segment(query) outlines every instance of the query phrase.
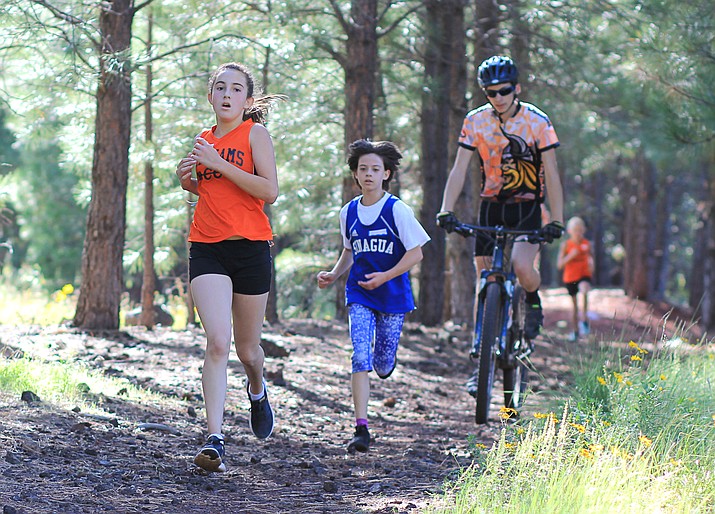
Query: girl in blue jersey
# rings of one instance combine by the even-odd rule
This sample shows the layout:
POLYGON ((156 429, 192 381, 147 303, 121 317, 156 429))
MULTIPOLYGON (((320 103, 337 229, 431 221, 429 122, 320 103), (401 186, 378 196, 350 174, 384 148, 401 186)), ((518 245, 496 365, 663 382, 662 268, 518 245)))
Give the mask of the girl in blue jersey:
POLYGON ((349 312, 349 329, 353 347, 352 362, 352 391, 356 421, 355 433, 348 446, 348 452, 367 452, 370 442, 367 417, 369 393, 369 372, 374 369, 379 378, 386 379, 393 371, 396 364, 396 355, 405 314, 415 309, 408 271, 423 258, 421 247, 430 239, 410 208, 396 197, 387 192, 390 182, 398 168, 402 155, 393 143, 386 141, 376 142, 357 140, 350 145, 347 163, 362 193, 341 209, 340 222, 344 248, 332 271, 321 271, 317 277, 319 288, 325 288, 350 269, 346 287, 346 302, 349 312))

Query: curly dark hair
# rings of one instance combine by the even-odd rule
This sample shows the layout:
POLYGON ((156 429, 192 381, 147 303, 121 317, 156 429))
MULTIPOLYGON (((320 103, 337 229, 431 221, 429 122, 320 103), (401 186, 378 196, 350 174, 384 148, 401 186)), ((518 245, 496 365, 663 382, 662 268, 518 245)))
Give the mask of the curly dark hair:
MULTIPOLYGON (((389 177, 383 181, 382 187, 385 191, 389 190, 389 184, 399 167, 402 155, 395 144, 389 141, 372 141, 365 139, 359 139, 350 144, 348 151, 347 163, 354 176, 358 166, 359 159, 364 155, 371 154, 375 154, 382 158, 385 169, 390 171, 389 177)), ((359 183, 355 180, 359 188, 359 183)))

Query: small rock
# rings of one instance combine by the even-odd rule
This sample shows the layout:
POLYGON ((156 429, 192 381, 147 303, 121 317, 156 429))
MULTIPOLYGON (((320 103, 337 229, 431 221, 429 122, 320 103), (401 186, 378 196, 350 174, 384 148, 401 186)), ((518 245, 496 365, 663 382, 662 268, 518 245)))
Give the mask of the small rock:
POLYGON ((374 494, 379 493, 381 490, 381 485, 379 484, 373 484, 369 489, 369 493, 374 494))
POLYGON ((128 390, 126 387, 122 387, 117 393, 118 396, 127 396, 128 394, 128 390))
POLYGON ((95 448, 87 447, 89 448, 85 448, 84 453, 88 455, 95 456, 99 455, 98 454, 98 452, 95 448))
POLYGON ((81 408, 77 406, 76 405, 73 409, 72 407, 72 412, 78 413, 81 412, 81 408))
POLYGON ((281 387, 286 387, 287 383, 283 375, 283 366, 279 366, 275 371, 266 371, 266 377, 275 385, 281 387))
POLYGON ((389 397, 385 399, 383 403, 385 407, 394 408, 397 402, 397 400, 393 397, 389 397))
POLYGON ((82 432, 86 430, 90 429, 91 426, 89 422, 80 422, 71 426, 70 429, 71 432, 82 432))
POLYGON ((287 357, 290 352, 282 343, 281 339, 277 337, 267 334, 263 334, 261 341, 261 345, 263 349, 266 356, 274 358, 280 358, 287 357))
POLYGON ((77 390, 81 393, 86 394, 90 392, 90 386, 87 384, 83 382, 77 384, 77 390))
POLYGON ((189 417, 194 418, 198 417, 195 409, 193 406, 189 406, 187 409, 187 413, 189 417))
POLYGON ((24 401, 28 403, 39 402, 42 400, 33 392, 31 391, 23 391, 21 394, 21 401, 24 401))
POLYGON ((338 489, 337 485, 335 482, 331 481, 325 481, 323 484, 323 490, 328 493, 336 493, 338 489))
POLYGON ((256 456, 251 456, 250 461, 251 464, 258 464, 261 462, 261 458, 256 456))
POLYGON ((21 463, 22 461, 16 454, 9 451, 8 451, 5 456, 5 461, 9 463, 9 464, 16 465, 21 463))
POLYGON ((9 505, 5 505, 3 508, 3 514, 19 514, 19 512, 16 508, 9 505))

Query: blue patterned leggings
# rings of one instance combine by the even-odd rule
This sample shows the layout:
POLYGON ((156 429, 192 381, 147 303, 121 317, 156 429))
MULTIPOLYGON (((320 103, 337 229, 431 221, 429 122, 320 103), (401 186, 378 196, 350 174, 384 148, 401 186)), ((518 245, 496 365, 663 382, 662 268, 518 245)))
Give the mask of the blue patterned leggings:
POLYGON ((349 328, 353 347, 352 362, 352 373, 374 370, 380 378, 387 378, 395 368, 396 362, 396 356, 405 314, 383 313, 362 305, 353 303, 349 305, 349 328))

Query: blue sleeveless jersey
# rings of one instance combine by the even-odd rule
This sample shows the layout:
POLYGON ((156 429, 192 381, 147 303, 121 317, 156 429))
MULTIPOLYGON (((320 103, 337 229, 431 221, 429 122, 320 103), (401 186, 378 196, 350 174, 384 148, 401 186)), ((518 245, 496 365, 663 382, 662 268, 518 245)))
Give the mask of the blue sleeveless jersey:
POLYGON ((352 247, 353 262, 346 285, 346 304, 354 303, 363 305, 384 313, 405 313, 415 309, 408 272, 392 279, 374 290, 365 290, 357 282, 366 280, 364 275, 377 271, 387 271, 396 265, 405 254, 406 250, 397 233, 393 212, 393 205, 398 199, 391 195, 386 201, 376 221, 368 226, 362 224, 358 217, 358 203, 362 197, 353 198, 348 207, 346 222, 346 235, 352 247))

